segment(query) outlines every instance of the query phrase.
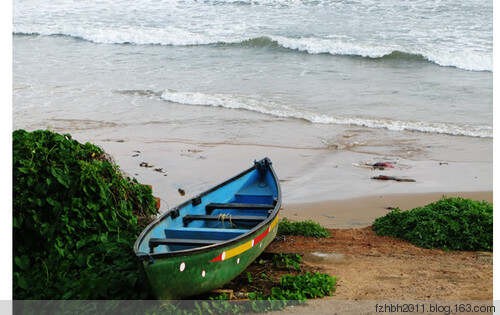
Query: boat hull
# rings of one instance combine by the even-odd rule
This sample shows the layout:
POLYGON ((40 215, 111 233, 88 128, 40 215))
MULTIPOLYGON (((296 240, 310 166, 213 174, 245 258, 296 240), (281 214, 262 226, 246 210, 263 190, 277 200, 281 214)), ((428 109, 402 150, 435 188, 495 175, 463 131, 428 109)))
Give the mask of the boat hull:
POLYGON ((157 218, 147 226, 139 236, 134 246, 135 253, 142 262, 144 270, 153 293, 159 299, 180 299, 201 294, 222 286, 236 277, 256 259, 272 241, 276 235, 278 226, 278 215, 281 205, 281 192, 279 182, 269 158, 254 162, 254 166, 171 209, 157 218))
POLYGON ((158 299, 172 300, 201 294, 220 287, 232 280, 244 271, 264 250, 276 236, 278 223, 278 216, 266 226, 265 226, 237 242, 228 246, 217 248, 209 251, 186 255, 170 257, 166 259, 160 259, 153 261, 144 261, 143 266, 153 292, 158 299))

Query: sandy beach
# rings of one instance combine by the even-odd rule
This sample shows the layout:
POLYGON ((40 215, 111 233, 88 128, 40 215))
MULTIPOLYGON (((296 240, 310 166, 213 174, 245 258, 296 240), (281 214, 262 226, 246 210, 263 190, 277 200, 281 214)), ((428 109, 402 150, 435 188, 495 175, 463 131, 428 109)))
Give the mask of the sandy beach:
MULTIPOLYGON (((472 148, 477 152, 475 156, 467 152, 460 155, 451 148, 446 156, 438 150, 428 149, 422 154, 409 158, 370 152, 364 153, 343 149, 318 149, 249 144, 201 143, 194 139, 190 141, 173 139, 169 140, 142 140, 128 130, 115 127, 98 133, 86 130, 71 133, 77 140, 94 142, 103 147, 116 161, 125 173, 141 182, 152 185, 154 194, 162 199, 162 211, 198 194, 250 166, 254 160, 265 156, 270 157, 279 176, 283 195, 283 215, 292 219, 314 219, 328 227, 361 227, 370 225, 374 218, 387 213, 387 207, 397 207, 407 209, 434 201, 447 194, 492 201, 492 148, 486 143, 476 143, 472 148), (394 167, 383 170, 371 170, 357 165, 366 161, 395 161, 394 167), (414 182, 378 181, 370 178, 378 175, 387 175, 414 179, 414 182), (183 197, 178 192, 179 187, 187 193, 183 197), (142 167, 140 163, 147 163, 149 167, 142 167)), ((467 144, 468 139, 458 139, 457 144, 467 144)))
POLYGON ((493 257, 491 252, 472 252, 448 251, 420 248, 404 241, 388 237, 377 236, 370 227, 354 229, 330 229, 331 237, 326 239, 316 239, 290 235, 283 240, 276 240, 266 251, 278 253, 282 252, 303 254, 305 263, 323 268, 324 272, 337 276, 339 280, 337 289, 333 297, 334 300, 442 300, 446 301, 469 300, 487 300, 492 298, 492 261, 493 257))
MULTIPOLYGON (((313 146, 218 142, 209 139, 201 140, 193 133, 197 130, 184 129, 184 139, 173 138, 159 127, 154 134, 150 129, 134 129, 128 126, 76 129, 72 126, 53 128, 59 132, 70 132, 74 138, 82 142, 90 141, 103 147, 116 161, 125 173, 143 183, 152 185, 154 194, 162 199, 162 211, 194 196, 251 166, 253 161, 268 156, 272 161, 281 183, 285 216, 304 218, 308 216, 333 227, 368 226, 376 216, 386 213, 381 208, 399 206, 384 199, 391 195, 409 195, 433 193, 428 200, 436 200, 437 195, 460 192, 492 192, 492 150, 491 139, 479 139, 441 135, 434 135, 418 138, 418 134, 407 132, 402 135, 408 138, 404 143, 397 139, 382 147, 369 143, 352 146, 322 148, 313 146), (344 209, 355 207, 349 211, 330 209, 325 212, 330 200, 338 201, 371 196, 380 199, 378 209, 363 209, 363 199, 353 200, 354 205, 339 206, 344 209), (364 163, 372 163, 390 160, 394 167, 381 170, 362 167, 364 163), (416 180, 414 182, 404 182, 373 180, 373 176, 384 175, 416 180), (179 187, 187 193, 183 197, 178 192, 179 187), (299 206, 309 210, 293 212, 299 206), (328 215, 341 217, 329 221, 328 215), (422 142, 434 141, 432 145, 426 145, 422 142), (352 222, 346 222, 348 213, 352 222), (355 221, 365 216, 367 220, 355 221)), ((346 129, 344 134, 372 132, 358 128, 346 129)), ((290 126, 304 124, 300 122, 289 122, 290 126)))

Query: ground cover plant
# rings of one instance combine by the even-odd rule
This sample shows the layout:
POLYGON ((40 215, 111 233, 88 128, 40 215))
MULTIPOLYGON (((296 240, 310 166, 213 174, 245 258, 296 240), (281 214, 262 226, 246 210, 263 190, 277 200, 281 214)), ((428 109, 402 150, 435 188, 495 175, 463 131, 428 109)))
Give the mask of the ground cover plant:
POLYGON ((298 254, 270 253, 264 253, 250 265, 245 272, 224 287, 255 300, 297 300, 304 301, 309 298, 319 298, 333 294, 335 292, 336 278, 321 272, 322 270, 317 267, 311 266, 303 263, 302 256, 298 254))
POLYGON ((298 235, 312 237, 321 238, 325 238, 330 236, 329 232, 323 227, 318 223, 311 220, 301 221, 296 222, 290 221, 285 218, 280 221, 278 227, 278 235, 298 235))
POLYGON ((142 286, 140 268, 132 248, 135 239, 140 231, 138 217, 150 217, 156 213, 155 201, 150 188, 124 176, 119 169, 98 146, 88 143, 82 144, 74 140, 70 136, 42 130, 30 132, 16 129, 13 133, 13 236, 14 242, 13 287, 14 299, 137 299, 146 297, 147 291, 142 286))
POLYGON ((274 254, 272 258, 272 262, 275 267, 280 268, 285 268, 289 270, 293 270, 300 271, 301 269, 302 256, 298 254, 291 254, 282 253, 278 254, 274 254))
POLYGON ((331 295, 336 291, 336 278, 324 273, 319 269, 302 263, 302 256, 298 254, 276 254, 264 253, 248 267, 246 271, 225 286, 224 289, 234 292, 233 299, 225 292, 216 295, 210 294, 201 297, 201 299, 209 299, 210 301, 198 303, 196 307, 184 308, 175 308, 176 312, 186 312, 182 314, 194 314, 200 306, 205 313, 218 314, 235 313, 262 312, 281 309, 289 305, 298 305, 312 298, 320 298, 331 295))
POLYGON ((493 205, 485 201, 477 201, 456 197, 452 198, 445 198, 425 206, 406 211, 395 209, 386 215, 375 220, 373 226, 374 231, 379 235, 391 236, 404 239, 416 245, 426 248, 439 248, 453 250, 493 251, 493 205))

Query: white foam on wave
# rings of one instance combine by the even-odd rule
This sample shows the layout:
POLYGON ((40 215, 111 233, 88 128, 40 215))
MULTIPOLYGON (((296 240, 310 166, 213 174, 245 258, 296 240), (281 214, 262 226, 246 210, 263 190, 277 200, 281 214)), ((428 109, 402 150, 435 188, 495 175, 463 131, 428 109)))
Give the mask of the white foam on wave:
POLYGON ((142 28, 130 27, 102 28, 90 28, 74 27, 70 28, 48 27, 42 28, 35 31, 26 28, 18 27, 14 29, 14 33, 23 34, 56 35, 63 35, 83 39, 90 42, 108 44, 123 44, 127 43, 141 45, 170 45, 179 46, 202 45, 211 44, 215 42, 205 35, 199 34, 174 27, 170 26, 164 28, 140 27, 142 28))
POLYGON ((427 60, 441 66, 446 66, 455 67, 471 71, 492 71, 492 57, 491 53, 474 51, 465 48, 459 51, 448 51, 444 48, 434 48, 438 51, 433 51, 429 49, 424 50, 420 47, 416 48, 396 45, 386 46, 347 42, 340 39, 328 39, 312 37, 302 38, 291 38, 279 36, 271 36, 270 38, 275 41, 281 46, 285 48, 306 52, 310 54, 350 55, 371 58, 381 58, 389 55, 395 52, 399 52, 411 55, 421 56, 427 60))
POLYGON ((422 54, 426 59, 437 64, 441 66, 448 67, 455 67, 466 70, 473 71, 493 71, 493 59, 491 53, 480 53, 465 49, 462 50, 454 52, 450 52, 442 51, 438 53, 434 52, 426 52, 422 54))
POLYGON ((180 92, 167 89, 161 94, 161 98, 166 101, 187 105, 210 106, 232 109, 240 109, 269 115, 282 118, 302 119, 312 123, 325 124, 356 125, 370 128, 385 129, 397 131, 412 131, 463 136, 492 138, 492 128, 488 126, 463 125, 450 123, 438 122, 406 121, 389 119, 333 116, 315 113, 309 111, 301 110, 282 104, 250 97, 227 94, 209 94, 194 92, 180 92))
POLYGON ((471 71, 492 71, 492 57, 490 53, 472 51, 465 49, 453 52, 442 49, 437 51, 408 48, 395 45, 391 46, 384 46, 365 43, 353 43, 341 38, 318 38, 314 37, 294 38, 279 36, 243 37, 231 35, 226 36, 201 34, 175 27, 170 26, 163 28, 144 27, 138 28, 131 27, 101 28, 97 29, 76 27, 70 28, 45 27, 39 29, 35 32, 29 28, 17 27, 13 31, 20 34, 63 35, 79 38, 96 43, 113 44, 160 45, 183 46, 219 44, 242 44, 260 38, 268 38, 270 42, 275 42, 281 47, 311 54, 323 54, 357 56, 368 58, 381 58, 397 51, 411 55, 418 55, 440 66, 455 67, 471 71))
POLYGON ((271 36, 271 39, 277 42, 281 46, 285 48, 306 52, 312 54, 319 54, 326 53, 334 55, 354 55, 363 57, 378 58, 391 54, 395 50, 389 47, 385 47, 377 46, 379 47, 346 42, 341 39, 327 39, 310 37, 304 38, 291 38, 280 36, 271 36))

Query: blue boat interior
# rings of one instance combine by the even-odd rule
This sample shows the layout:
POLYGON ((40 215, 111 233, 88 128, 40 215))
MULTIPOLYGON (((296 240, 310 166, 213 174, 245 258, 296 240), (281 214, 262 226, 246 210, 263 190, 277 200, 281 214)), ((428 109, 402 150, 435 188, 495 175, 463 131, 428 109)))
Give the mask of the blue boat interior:
POLYGON ((144 253, 166 253, 218 244, 233 239, 246 233, 265 221, 273 211, 276 205, 278 197, 278 185, 277 180, 269 167, 261 168, 257 166, 243 175, 229 180, 210 191, 192 199, 178 207, 173 209, 150 229, 142 238, 138 247, 138 251, 144 253))

